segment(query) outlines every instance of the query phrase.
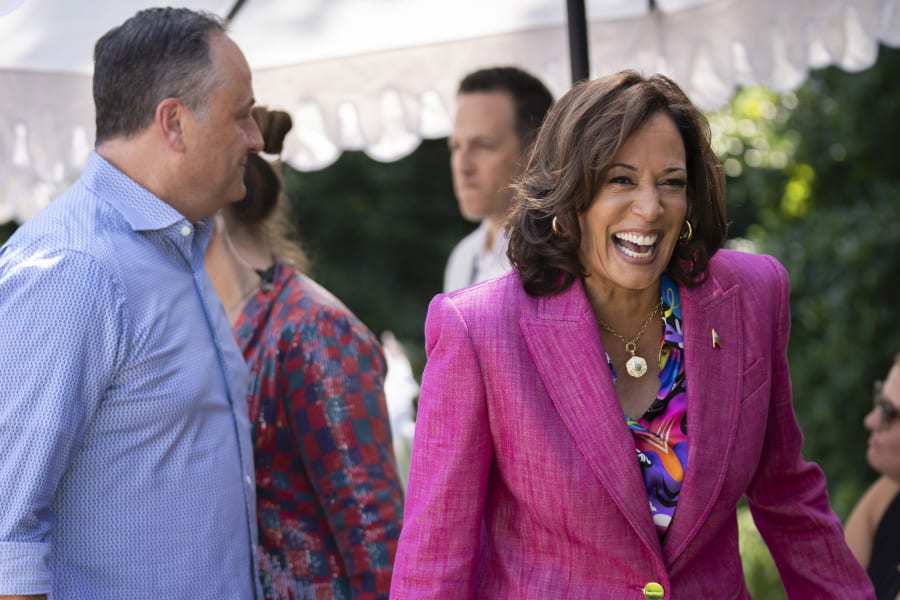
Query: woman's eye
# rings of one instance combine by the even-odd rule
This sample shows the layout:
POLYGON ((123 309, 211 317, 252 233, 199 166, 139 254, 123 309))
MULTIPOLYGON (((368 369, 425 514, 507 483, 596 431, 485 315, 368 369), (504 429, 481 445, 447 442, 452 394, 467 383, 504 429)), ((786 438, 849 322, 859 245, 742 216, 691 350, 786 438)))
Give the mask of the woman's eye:
POLYGON ((663 185, 671 186, 673 187, 682 188, 686 187, 687 183, 685 179, 677 178, 673 179, 668 179, 663 181, 663 185))

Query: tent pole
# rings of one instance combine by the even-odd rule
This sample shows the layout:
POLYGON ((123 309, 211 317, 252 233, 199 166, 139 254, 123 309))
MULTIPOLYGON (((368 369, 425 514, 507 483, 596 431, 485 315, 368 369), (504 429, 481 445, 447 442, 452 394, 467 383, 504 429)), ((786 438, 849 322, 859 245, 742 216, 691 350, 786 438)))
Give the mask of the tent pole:
POLYGON ((589 78, 589 63, 586 24, 586 13, 584 0, 567 0, 568 32, 571 70, 572 84, 589 78))
POLYGON ((230 10, 225 18, 225 22, 226 26, 231 23, 231 22, 244 5, 247 0, 236 0, 236 1, 230 10))

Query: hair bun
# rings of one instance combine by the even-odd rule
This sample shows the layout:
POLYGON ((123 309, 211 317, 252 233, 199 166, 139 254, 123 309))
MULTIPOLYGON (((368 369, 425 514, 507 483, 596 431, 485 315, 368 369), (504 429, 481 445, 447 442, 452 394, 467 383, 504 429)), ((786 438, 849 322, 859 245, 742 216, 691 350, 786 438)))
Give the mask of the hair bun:
POLYGON ((260 130, 263 138, 264 144, 263 152, 270 154, 281 154, 283 148, 284 140, 287 134, 291 129, 293 124, 290 116, 287 112, 279 110, 270 110, 264 106, 257 106, 252 108, 252 115, 260 130))

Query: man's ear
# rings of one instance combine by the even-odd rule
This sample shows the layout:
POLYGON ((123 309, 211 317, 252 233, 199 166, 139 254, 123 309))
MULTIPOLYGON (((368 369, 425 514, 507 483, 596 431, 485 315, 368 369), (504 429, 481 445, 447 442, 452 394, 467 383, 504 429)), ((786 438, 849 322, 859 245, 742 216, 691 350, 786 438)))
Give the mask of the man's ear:
POLYGON ((188 107, 176 98, 166 98, 157 105, 154 117, 154 123, 169 149, 178 152, 185 152, 185 119, 188 115, 188 107))

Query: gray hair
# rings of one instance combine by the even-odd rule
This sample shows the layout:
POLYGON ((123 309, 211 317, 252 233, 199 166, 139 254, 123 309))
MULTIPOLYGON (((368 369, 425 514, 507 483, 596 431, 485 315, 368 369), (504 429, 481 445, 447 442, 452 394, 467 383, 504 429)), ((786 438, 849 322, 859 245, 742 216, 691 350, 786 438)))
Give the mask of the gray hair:
POLYGON ((94 50, 93 92, 96 112, 96 140, 98 144, 108 139, 133 135, 150 126, 159 103, 166 98, 178 98, 192 110, 203 113, 210 95, 222 82, 214 68, 210 48, 210 41, 214 35, 225 35, 224 25, 216 15, 179 8, 152 8, 140 11, 120 25, 110 30, 97 41, 94 50))

